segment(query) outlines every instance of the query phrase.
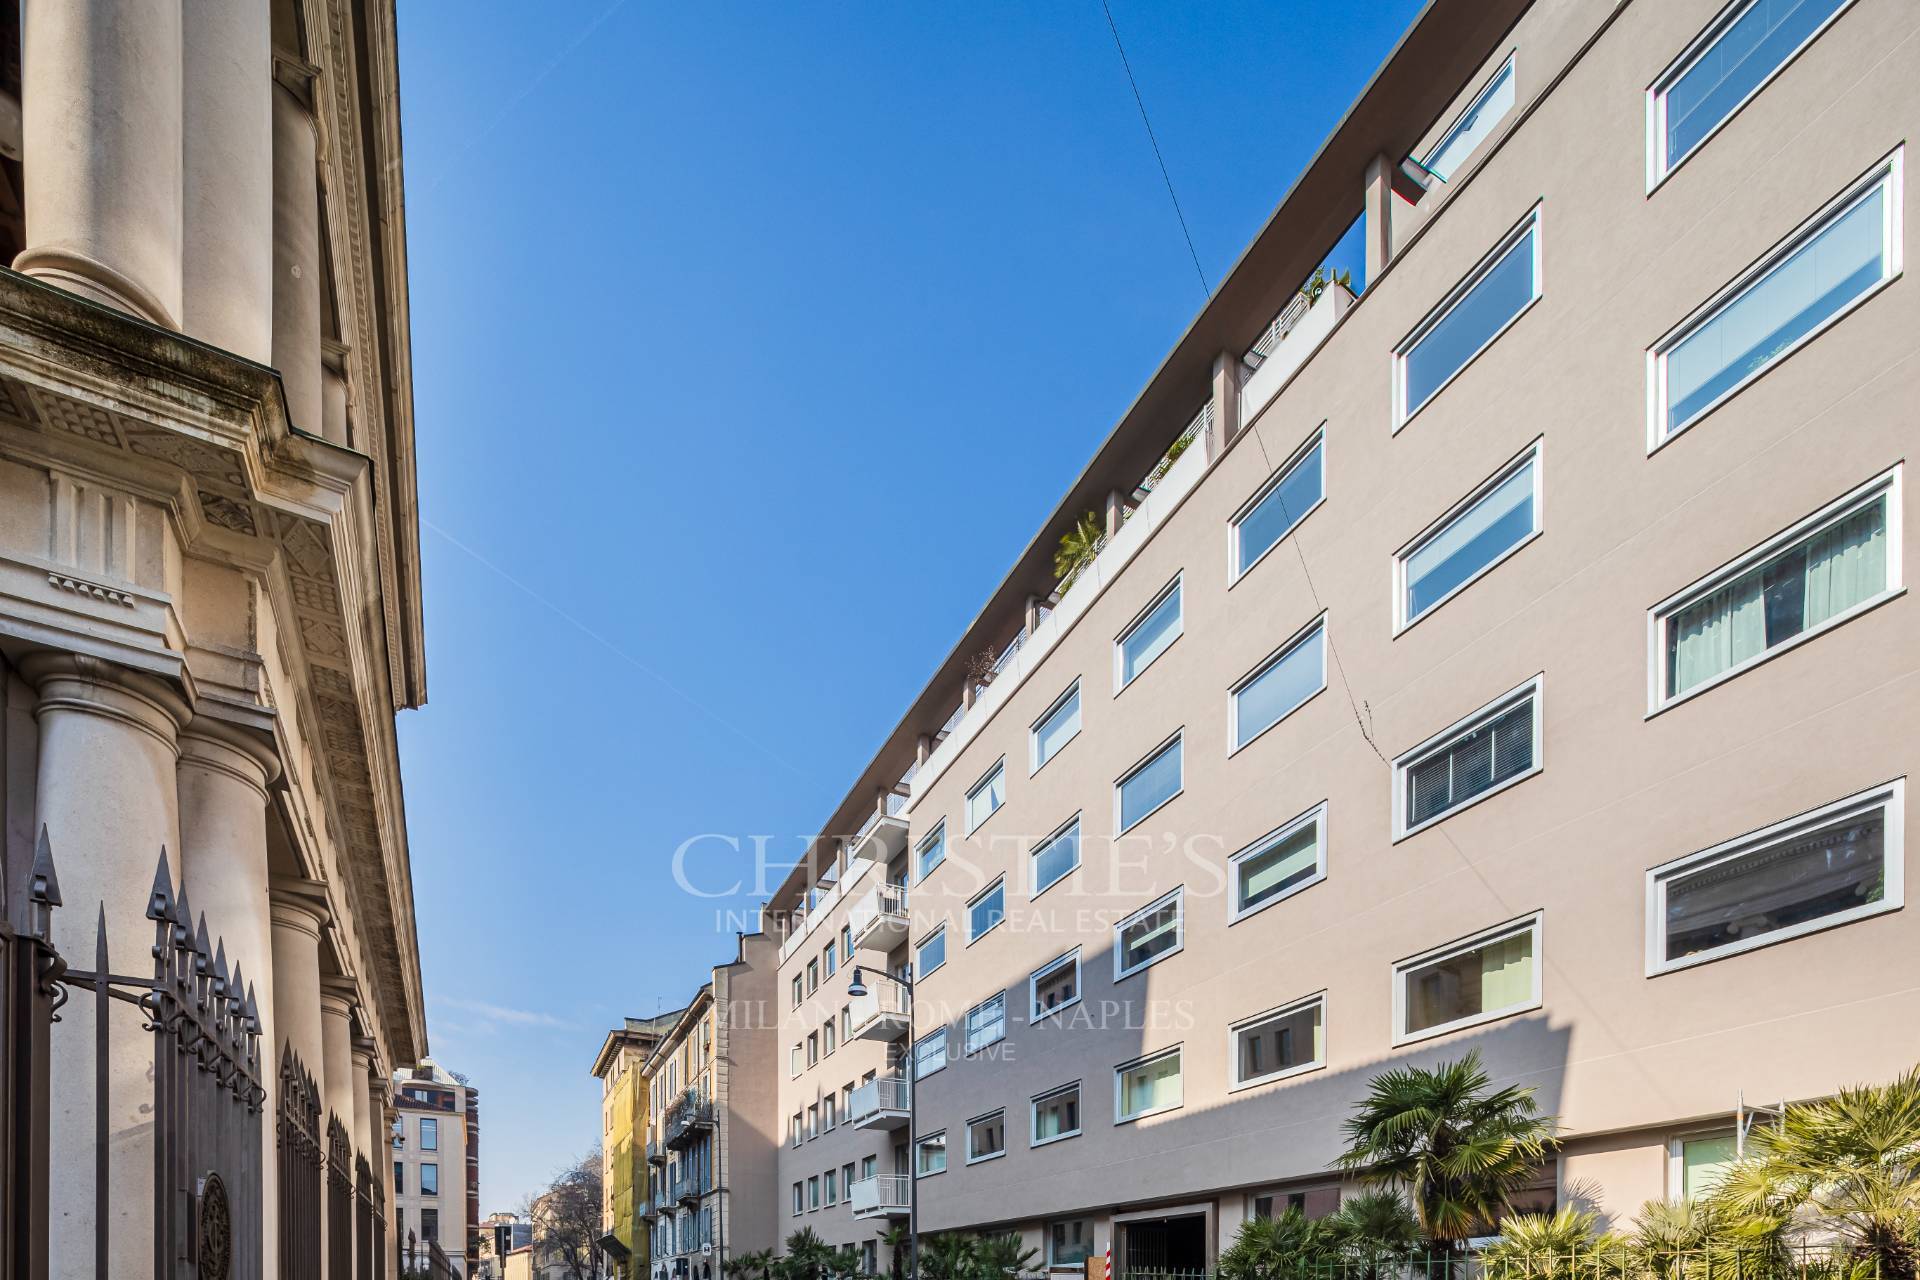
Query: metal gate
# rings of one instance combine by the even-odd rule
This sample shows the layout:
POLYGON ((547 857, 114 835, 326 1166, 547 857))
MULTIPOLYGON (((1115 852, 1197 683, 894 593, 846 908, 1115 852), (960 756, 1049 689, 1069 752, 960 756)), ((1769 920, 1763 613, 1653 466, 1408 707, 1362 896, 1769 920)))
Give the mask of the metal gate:
POLYGON ((384 1187, 374 1176, 366 1157, 356 1159, 356 1230, 357 1274, 361 1280, 385 1280, 386 1249, 385 1244, 384 1187))
POLYGON ((319 1133, 320 1102, 318 1086, 290 1045, 282 1053, 277 1128, 277 1173, 279 1196, 279 1273, 281 1280, 320 1280, 323 1151, 319 1133))
POLYGON ((330 1115, 328 1127, 327 1190, 327 1255, 329 1280, 353 1280, 355 1193, 352 1166, 353 1156, 351 1142, 345 1126, 337 1115, 330 1115))

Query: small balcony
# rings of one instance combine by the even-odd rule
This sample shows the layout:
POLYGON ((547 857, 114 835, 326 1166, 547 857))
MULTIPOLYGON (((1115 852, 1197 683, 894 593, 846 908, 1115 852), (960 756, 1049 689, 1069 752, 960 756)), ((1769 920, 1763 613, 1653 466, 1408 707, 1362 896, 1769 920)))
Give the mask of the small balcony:
POLYGON ((910 1178, 905 1175, 880 1175, 855 1182, 849 1190, 849 1201, 854 1218, 903 1217, 909 1214, 910 1178))
POLYGON ((887 1042, 905 1038, 909 1033, 909 1020, 905 997, 899 986, 876 974, 870 984, 867 995, 855 998, 851 1004, 853 1038, 887 1042))
POLYGON ((906 1126, 909 1121, 910 1084, 904 1077, 882 1077, 864 1084, 854 1090, 849 1103, 849 1120, 857 1130, 894 1130, 906 1126))
POLYGON ((662 1212, 662 1206, 656 1198, 649 1198, 639 1203, 639 1215, 648 1222, 652 1222, 658 1219, 662 1212))
POLYGON ((699 1178, 689 1177, 674 1184, 674 1200, 682 1206, 696 1207, 705 1191, 699 1178))
POLYGON ((872 862, 884 868, 890 860, 902 852, 907 844, 908 823, 903 815, 907 804, 906 797, 889 791, 884 799, 884 806, 869 817, 849 847, 849 856, 872 862))
POLYGON ((649 1164, 664 1166, 667 1160, 666 1151, 658 1139, 648 1139, 645 1150, 645 1158, 649 1164))
POLYGON ((906 942, 908 934, 908 895, 905 885, 884 883, 876 885, 849 908, 848 923, 856 948, 886 952, 890 952, 906 942))
POLYGON ((689 1091, 681 1096, 668 1111, 664 1131, 664 1144, 668 1149, 679 1150, 693 1145, 700 1135, 714 1127, 715 1114, 712 1102, 689 1091))

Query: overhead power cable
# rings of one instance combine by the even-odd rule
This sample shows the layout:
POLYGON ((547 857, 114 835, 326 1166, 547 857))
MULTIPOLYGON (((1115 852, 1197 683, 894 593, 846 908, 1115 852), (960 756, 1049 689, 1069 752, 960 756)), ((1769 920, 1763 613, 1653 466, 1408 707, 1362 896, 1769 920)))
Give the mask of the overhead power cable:
POLYGON ((1211 296, 1211 288, 1198 256, 1165 161, 1114 19, 1108 0, 1102 0, 1103 10, 1131 88, 1190 255, 1205 296, 1211 296))

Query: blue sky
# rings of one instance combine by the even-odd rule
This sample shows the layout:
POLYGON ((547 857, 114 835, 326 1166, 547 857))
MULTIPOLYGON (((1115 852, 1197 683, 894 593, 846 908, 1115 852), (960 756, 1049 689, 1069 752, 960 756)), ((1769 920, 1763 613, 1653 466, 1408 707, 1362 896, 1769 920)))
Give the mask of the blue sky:
MULTIPOLYGON (((1204 300, 1099 1, 802 4, 437 0, 401 6, 401 58, 430 705, 401 717, 401 742, 432 1052, 482 1091, 482 1212, 511 1207, 599 1137, 593 1054, 618 1017, 678 1006, 734 947, 714 908, 674 888, 674 849, 700 833, 765 834, 788 860, 822 821, 1204 300)), ((1216 284, 1412 18, 1415 0, 1218 0, 1204 7, 1111 0, 1206 276, 1216 284)), ((698 867, 719 884, 751 869, 746 855, 698 867)))

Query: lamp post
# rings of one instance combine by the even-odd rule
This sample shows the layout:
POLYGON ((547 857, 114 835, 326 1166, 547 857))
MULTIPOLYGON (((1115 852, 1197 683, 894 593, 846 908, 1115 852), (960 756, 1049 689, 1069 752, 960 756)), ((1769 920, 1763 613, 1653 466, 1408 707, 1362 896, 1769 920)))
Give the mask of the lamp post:
MULTIPOLYGON (((909 1133, 907 1178, 909 1221, 910 1280, 919 1280, 918 1262, 917 1121, 917 1085, 913 1035, 914 987, 910 963, 902 973, 896 974, 879 969, 879 974, 898 985, 905 994, 908 1029, 908 1049, 904 1062, 904 1076, 908 1091, 909 1133)), ((861 966, 855 965, 848 989, 849 997, 860 998, 868 994, 861 966)))

